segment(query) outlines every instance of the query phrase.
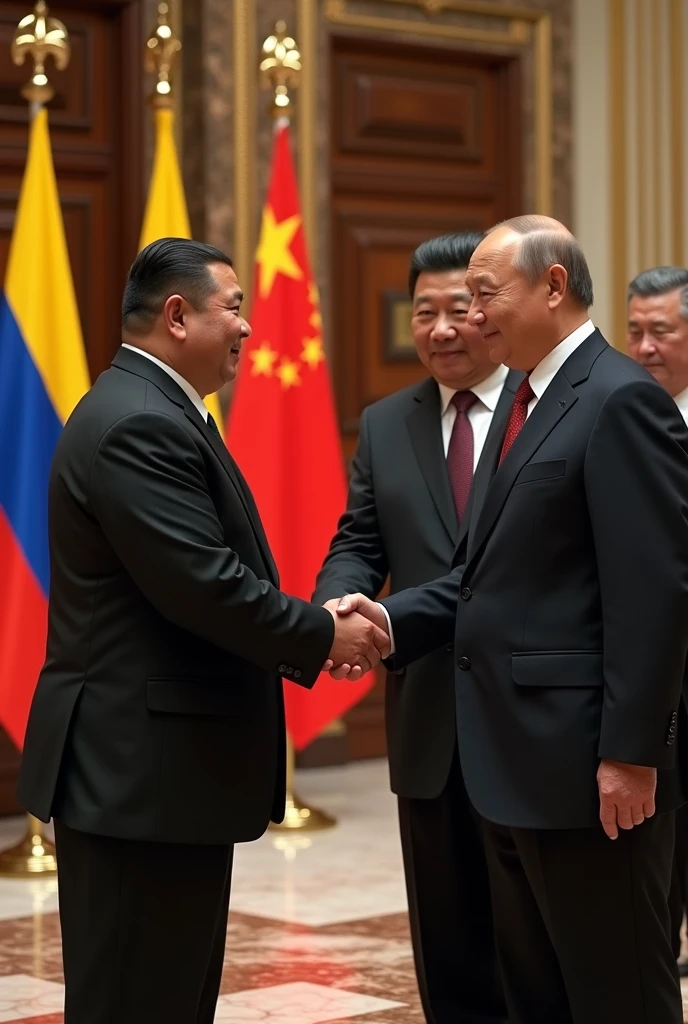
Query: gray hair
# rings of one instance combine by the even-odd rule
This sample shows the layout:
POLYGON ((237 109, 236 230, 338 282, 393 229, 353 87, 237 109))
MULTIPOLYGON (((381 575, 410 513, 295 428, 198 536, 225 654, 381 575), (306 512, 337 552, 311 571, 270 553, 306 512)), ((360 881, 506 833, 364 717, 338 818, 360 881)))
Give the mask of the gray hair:
POLYGON ((514 268, 523 274, 532 284, 553 265, 561 265, 568 272, 568 292, 577 305, 588 310, 594 300, 592 280, 585 256, 577 239, 560 223, 552 218, 539 215, 525 215, 499 222, 490 232, 504 227, 524 237, 514 260, 514 268))
POLYGON ((681 317, 688 322, 688 269, 675 266, 658 266, 647 270, 639 274, 630 282, 628 290, 628 300, 634 297, 645 297, 665 295, 680 290, 680 301, 679 312, 681 317))

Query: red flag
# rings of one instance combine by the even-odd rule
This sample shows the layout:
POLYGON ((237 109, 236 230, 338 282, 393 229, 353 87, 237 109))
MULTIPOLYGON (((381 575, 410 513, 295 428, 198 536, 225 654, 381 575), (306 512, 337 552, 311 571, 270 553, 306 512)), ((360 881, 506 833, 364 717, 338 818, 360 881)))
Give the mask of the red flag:
MULTIPOLYGON (((274 145, 273 162, 257 254, 251 337, 244 346, 227 428, 226 443, 252 488, 280 574, 283 591, 309 600, 319 570, 346 502, 346 484, 332 391, 322 343, 319 301, 307 256, 287 123, 277 128, 274 145)), ((327 725, 357 703, 376 681, 373 671, 356 683, 338 682, 323 673, 312 692, 285 680, 287 729, 296 748, 300 750, 318 736, 327 725)))

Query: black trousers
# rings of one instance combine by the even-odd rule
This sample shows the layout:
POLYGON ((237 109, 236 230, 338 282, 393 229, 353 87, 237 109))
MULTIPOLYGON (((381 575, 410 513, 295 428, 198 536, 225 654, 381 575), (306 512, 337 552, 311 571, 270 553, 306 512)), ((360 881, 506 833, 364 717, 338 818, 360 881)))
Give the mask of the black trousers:
POLYGON ((680 955, 681 947, 681 929, 684 917, 688 908, 688 803, 677 810, 675 828, 676 834, 670 897, 671 926, 672 948, 677 959, 680 955))
POLYGON ((55 827, 65 983, 65 1024, 149 1024, 158 1020, 170 1024, 212 1024, 221 980, 226 934, 233 847, 191 845, 128 841, 77 832, 56 820, 55 827))
POLYGON ((681 1024, 683 1017, 678 971, 671 945, 668 900, 674 844, 674 814, 654 818, 610 841, 600 829, 550 831, 511 829, 485 822, 486 846, 495 911, 496 935, 510 1024, 681 1024))
POLYGON ((456 752, 445 790, 436 799, 417 799, 399 798, 399 817, 414 957, 421 1000, 428 1024, 501 1024, 507 1020, 497 967, 488 876, 481 832, 481 823, 468 799, 456 752))

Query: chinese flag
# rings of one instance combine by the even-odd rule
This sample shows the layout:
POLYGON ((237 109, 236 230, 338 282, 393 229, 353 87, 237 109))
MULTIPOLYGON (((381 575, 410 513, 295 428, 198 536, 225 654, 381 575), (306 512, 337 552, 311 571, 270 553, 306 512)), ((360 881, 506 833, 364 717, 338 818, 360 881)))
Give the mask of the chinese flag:
MULTIPOLYGON (((322 342, 318 294, 308 262, 287 122, 276 128, 272 169, 257 252, 251 338, 244 345, 227 428, 226 444, 245 475, 255 497, 281 577, 284 592, 309 600, 317 575, 346 502, 346 484, 330 380, 322 342)), ((286 726, 295 748, 302 749, 320 734, 324 728, 358 702, 376 680, 372 672, 356 683, 336 682, 324 673, 311 691, 285 680, 286 726)))

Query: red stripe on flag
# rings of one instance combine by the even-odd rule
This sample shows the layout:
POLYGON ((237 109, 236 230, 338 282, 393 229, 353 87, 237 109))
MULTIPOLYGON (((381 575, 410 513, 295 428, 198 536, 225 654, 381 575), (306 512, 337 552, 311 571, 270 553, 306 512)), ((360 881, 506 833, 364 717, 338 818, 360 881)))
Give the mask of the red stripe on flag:
POLYGON ((47 601, 18 544, 3 510, 0 509, 0 627, 0 720, 18 748, 22 749, 28 713, 39 673, 44 662, 47 631, 47 601))

